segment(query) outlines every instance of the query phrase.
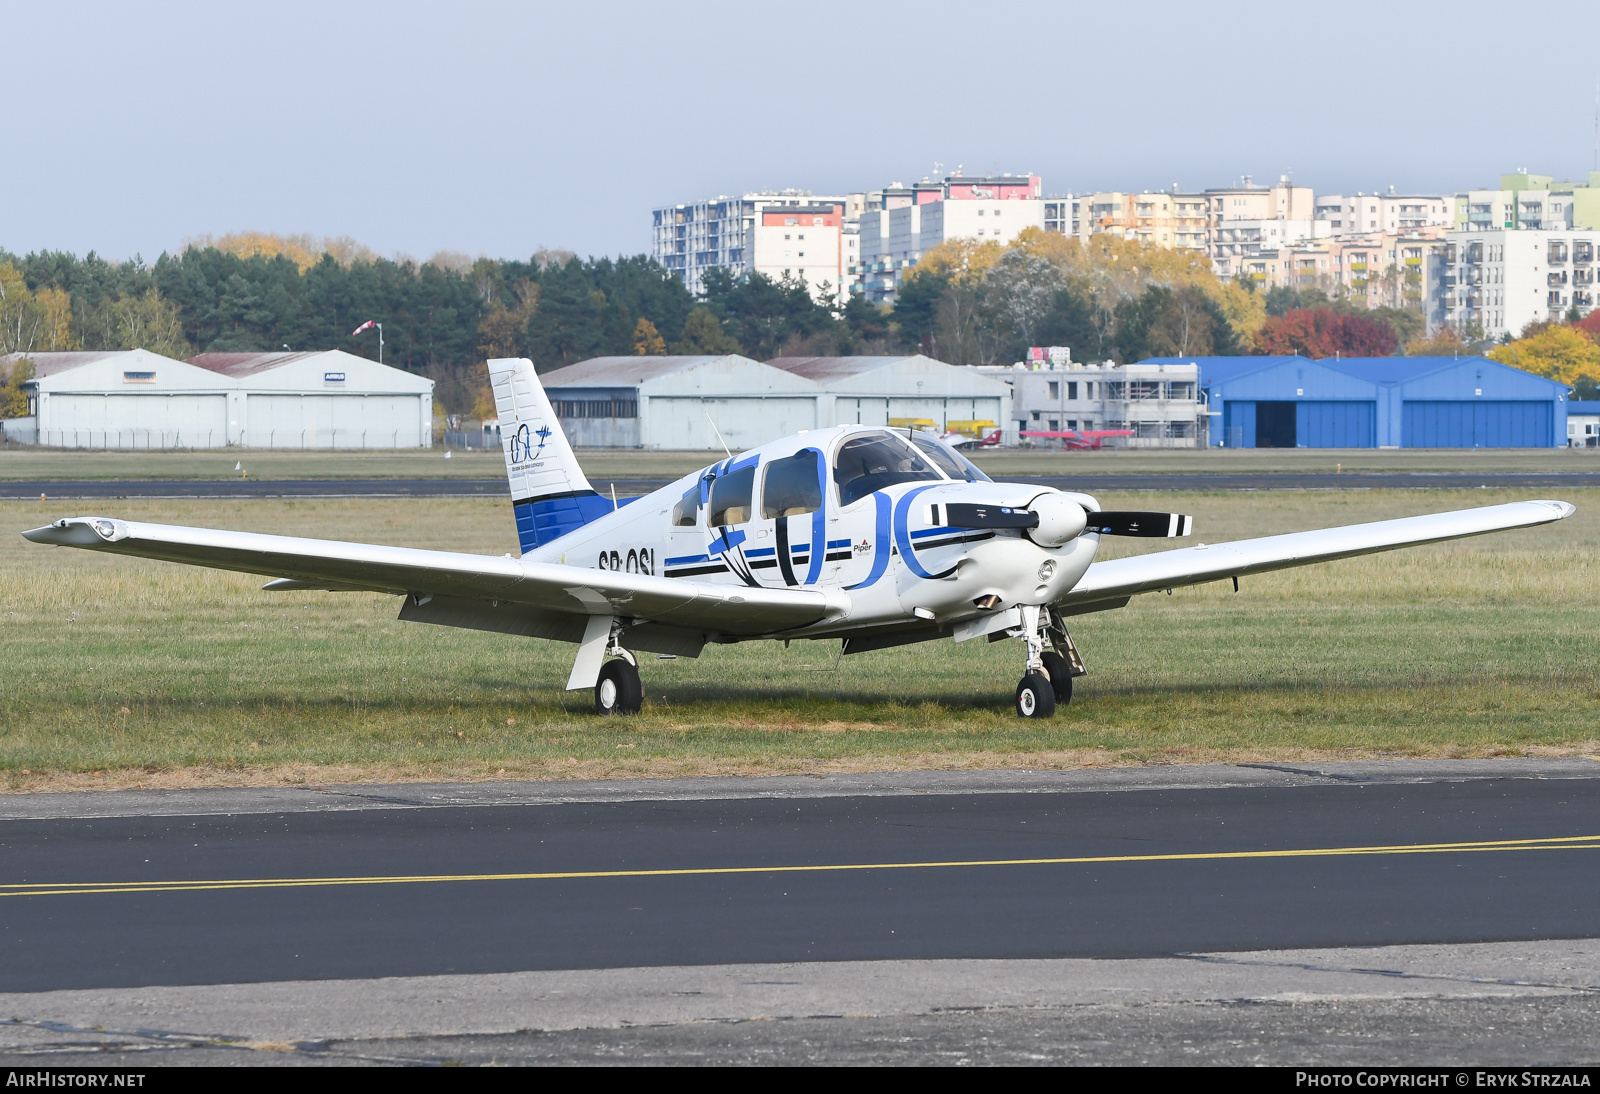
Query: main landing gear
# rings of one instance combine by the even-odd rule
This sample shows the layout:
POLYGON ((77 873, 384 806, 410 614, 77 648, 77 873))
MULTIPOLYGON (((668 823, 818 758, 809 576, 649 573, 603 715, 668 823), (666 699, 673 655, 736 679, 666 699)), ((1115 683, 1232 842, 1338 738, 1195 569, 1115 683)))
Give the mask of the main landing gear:
POLYGON ((1083 662, 1060 618, 1046 606, 1021 606, 1022 625, 1009 632, 1010 636, 1024 638, 1027 650, 1025 672, 1017 687, 1015 704, 1018 715, 1027 718, 1051 717, 1058 706, 1066 706, 1072 699, 1072 677, 1086 673, 1083 662), (1047 642, 1056 648, 1046 649, 1047 642))
POLYGON ((594 689, 596 713, 602 715, 639 713, 642 707, 642 685, 635 656, 619 646, 614 635, 608 653, 616 655, 602 666, 594 689))

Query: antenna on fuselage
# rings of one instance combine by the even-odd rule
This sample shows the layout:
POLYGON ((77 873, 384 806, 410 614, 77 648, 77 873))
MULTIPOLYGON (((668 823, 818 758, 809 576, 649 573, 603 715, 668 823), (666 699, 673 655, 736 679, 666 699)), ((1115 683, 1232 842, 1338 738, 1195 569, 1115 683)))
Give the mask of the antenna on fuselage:
POLYGON ((727 456, 731 459, 732 454, 725 440, 717 427, 708 410, 704 412, 715 433, 723 447, 727 456))

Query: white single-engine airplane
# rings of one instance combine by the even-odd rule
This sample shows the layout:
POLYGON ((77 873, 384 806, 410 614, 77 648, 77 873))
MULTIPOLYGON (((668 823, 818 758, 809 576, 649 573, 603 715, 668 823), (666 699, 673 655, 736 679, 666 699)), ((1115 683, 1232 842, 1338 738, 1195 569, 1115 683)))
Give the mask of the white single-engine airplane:
POLYGON ((1072 679, 1086 671, 1065 625, 1071 616, 1122 607, 1133 595, 1371 553, 1561 520, 1575 509, 1561 501, 1529 501, 1095 561, 1102 535, 1173 537, 1190 533, 1190 517, 1176 514, 1102 511, 1093 496, 1033 485, 996 482, 931 434, 846 425, 808 431, 718 461, 644 497, 619 501, 599 495, 586 480, 528 359, 489 361, 522 553, 520 559, 79 517, 22 533, 32 541, 273 576, 266 590, 367 590, 403 595, 400 619, 551 639, 579 646, 567 689, 593 688, 598 713, 639 712, 643 691, 633 650, 696 657, 707 643, 834 638, 848 655, 934 639, 1022 638, 1025 654, 1014 707, 1024 717, 1046 717, 1071 699, 1072 679))

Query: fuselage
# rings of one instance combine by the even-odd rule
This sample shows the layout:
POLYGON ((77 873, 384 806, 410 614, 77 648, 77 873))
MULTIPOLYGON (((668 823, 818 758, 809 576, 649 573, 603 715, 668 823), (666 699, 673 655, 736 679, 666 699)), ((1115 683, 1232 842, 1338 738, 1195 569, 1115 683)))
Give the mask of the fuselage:
POLYGON ((1069 527, 1052 540, 1037 529, 963 526, 961 519, 972 505, 1005 512, 1029 510, 1045 495, 1059 495, 1069 509, 1099 510, 1095 498, 1034 485, 993 482, 947 445, 928 435, 875 427, 845 426, 803 432, 717 461, 529 553, 530 560, 753 587, 815 587, 846 592, 850 610, 787 635, 816 638, 901 622, 954 623, 1021 604, 1049 605, 1066 594, 1094 561, 1100 537, 1069 527))

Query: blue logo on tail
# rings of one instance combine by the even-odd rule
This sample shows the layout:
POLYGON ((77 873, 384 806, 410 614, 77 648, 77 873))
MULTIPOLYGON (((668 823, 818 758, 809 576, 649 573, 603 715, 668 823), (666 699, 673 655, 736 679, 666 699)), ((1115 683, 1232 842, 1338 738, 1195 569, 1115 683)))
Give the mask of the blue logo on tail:
POLYGON ((519 426, 512 439, 510 452, 511 460, 514 464, 532 461, 536 451, 542 451, 547 441, 555 432, 547 426, 543 426, 537 431, 530 431, 530 427, 525 423, 519 426), (532 442, 533 436, 540 438, 536 447, 532 442))

